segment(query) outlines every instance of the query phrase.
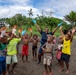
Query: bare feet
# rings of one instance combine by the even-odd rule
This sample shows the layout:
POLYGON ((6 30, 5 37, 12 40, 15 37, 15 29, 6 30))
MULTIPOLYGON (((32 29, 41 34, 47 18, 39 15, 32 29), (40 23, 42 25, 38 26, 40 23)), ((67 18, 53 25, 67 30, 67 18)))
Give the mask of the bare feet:
POLYGON ((64 68, 63 68, 58 71, 59 72, 65 71, 64 70, 64 68))
POLYGON ((69 74, 69 70, 68 71, 67 69, 66 74, 69 74))
POLYGON ((47 73, 48 72, 44 71, 43 75, 47 75, 47 73))

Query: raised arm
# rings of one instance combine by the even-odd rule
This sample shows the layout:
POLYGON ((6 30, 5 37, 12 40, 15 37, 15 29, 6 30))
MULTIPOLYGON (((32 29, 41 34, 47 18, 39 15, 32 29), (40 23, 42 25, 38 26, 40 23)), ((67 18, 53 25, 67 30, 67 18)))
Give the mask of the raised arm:
POLYGON ((41 31, 41 30, 39 26, 37 25, 39 24, 36 24, 36 28, 37 28, 40 33, 41 31))
POLYGON ((52 32, 54 34, 56 32, 59 27, 58 25, 52 32))
POLYGON ((30 39, 32 37, 32 33, 31 31, 29 38, 30 39))
POLYGON ((11 34, 10 38, 7 40, 9 41, 13 38, 14 34, 11 34))
POLYGON ((64 22, 60 22, 57 26, 52 33, 54 34, 57 30, 63 23, 64 22))
POLYGON ((29 42, 33 42, 33 38, 32 36, 29 40, 29 42))
POLYGON ((18 33, 19 38, 21 38, 22 37, 20 33, 23 32, 19 30, 18 33))
POLYGON ((73 36, 76 30, 75 27, 73 30, 72 28, 71 40, 72 41, 73 40, 73 36))
POLYGON ((45 53, 45 48, 44 47, 46 46, 46 42, 42 47, 42 49, 45 53))
POLYGON ((60 28, 60 32, 63 38, 65 36, 62 30, 62 25, 60 28))

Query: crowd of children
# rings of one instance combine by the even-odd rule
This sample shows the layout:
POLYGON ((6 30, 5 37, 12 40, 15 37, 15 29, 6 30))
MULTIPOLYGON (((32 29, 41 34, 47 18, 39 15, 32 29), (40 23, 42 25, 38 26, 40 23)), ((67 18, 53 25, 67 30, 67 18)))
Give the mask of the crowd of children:
POLYGON ((24 56, 26 56, 26 60, 28 63, 28 53, 29 45, 27 45, 31 42, 33 44, 32 49, 32 54, 33 60, 35 60, 36 62, 37 58, 37 46, 38 42, 42 43, 40 44, 40 48, 38 54, 38 64, 42 63, 41 62, 41 58, 42 54, 44 56, 43 59, 43 64, 45 68, 45 70, 43 74, 44 75, 53 75, 52 69, 51 68, 52 60, 54 59, 53 55, 55 54, 53 54, 54 48, 54 44, 56 44, 56 42, 54 34, 59 27, 60 27, 61 36, 58 37, 58 47, 54 49, 58 52, 56 54, 56 58, 58 61, 59 65, 61 65, 61 69, 58 71, 60 72, 64 70, 64 62, 66 63, 66 67, 67 69, 66 74, 70 73, 69 72, 69 64, 71 52, 71 45, 74 33, 75 33, 76 29, 74 29, 68 30, 65 34, 62 30, 62 27, 58 25, 55 29, 55 30, 51 32, 47 32, 49 31, 47 27, 45 30, 46 31, 42 31, 36 23, 36 27, 42 36, 41 37, 41 42, 40 40, 37 35, 37 34, 32 35, 32 30, 30 30, 30 34, 31 32, 30 37, 27 33, 23 32, 25 33, 22 33, 22 37, 21 34, 22 30, 21 28, 18 32, 18 36, 16 33, 17 29, 17 26, 14 26, 12 30, 13 31, 6 32, 7 28, 6 27, 2 27, 0 30, 0 74, 7 75, 11 72, 14 73, 15 73, 14 69, 16 66, 18 62, 17 53, 18 55, 18 48, 17 44, 20 43, 21 40, 23 44, 22 47, 22 61, 25 62, 24 60, 24 56), (12 67, 10 71, 10 64, 11 66, 12 64, 11 68, 12 67))

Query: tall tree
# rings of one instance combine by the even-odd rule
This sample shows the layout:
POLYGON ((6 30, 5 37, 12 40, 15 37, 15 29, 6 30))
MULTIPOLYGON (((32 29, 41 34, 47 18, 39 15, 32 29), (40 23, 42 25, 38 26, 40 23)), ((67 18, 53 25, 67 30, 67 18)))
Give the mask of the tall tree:
POLYGON ((31 8, 29 11, 28 9, 28 13, 29 17, 33 16, 33 13, 31 8))
POLYGON ((73 26, 76 22, 76 12, 72 11, 68 14, 69 15, 64 16, 65 20, 69 22, 70 22, 71 26, 73 26))

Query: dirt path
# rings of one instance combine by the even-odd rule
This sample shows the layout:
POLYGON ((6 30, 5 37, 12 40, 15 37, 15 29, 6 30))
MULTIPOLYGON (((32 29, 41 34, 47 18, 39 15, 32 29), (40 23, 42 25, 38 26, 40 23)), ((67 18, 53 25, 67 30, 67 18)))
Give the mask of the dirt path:
MULTIPOLYGON (((43 72, 44 72, 44 67, 42 63, 39 65, 37 64, 37 61, 34 61, 32 60, 32 55, 31 55, 32 53, 31 52, 32 50, 31 50, 31 47, 32 45, 30 44, 30 49, 29 49, 29 63, 26 62, 24 64, 23 62, 20 62, 21 61, 21 55, 18 55, 18 59, 19 61, 17 67, 16 67, 16 71, 18 72, 16 74, 13 74, 13 75, 43 75, 43 72)), ((73 45, 72 45, 72 56, 71 56, 71 61, 70 61, 70 74, 69 75, 76 75, 76 40, 73 40, 73 45)), ((58 71, 61 68, 57 65, 57 62, 56 59, 53 62, 52 70, 55 73, 53 75, 66 75, 64 70, 64 72, 58 73, 58 71)), ((20 46, 20 50, 21 50, 21 46, 20 46)), ((38 45, 39 46, 39 45, 38 45)), ((38 47, 39 48, 39 47, 38 47)), ((20 52, 21 52, 21 51, 20 52)))

